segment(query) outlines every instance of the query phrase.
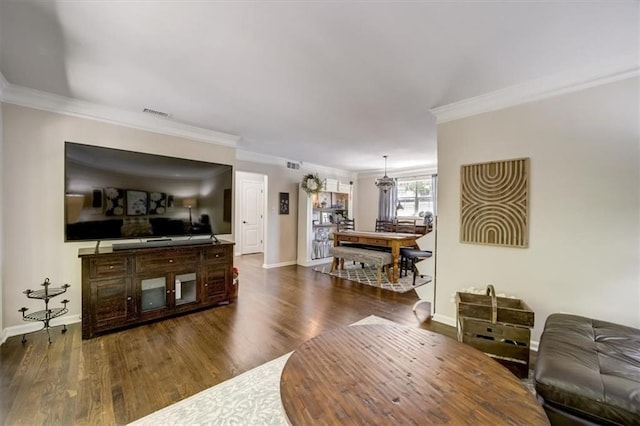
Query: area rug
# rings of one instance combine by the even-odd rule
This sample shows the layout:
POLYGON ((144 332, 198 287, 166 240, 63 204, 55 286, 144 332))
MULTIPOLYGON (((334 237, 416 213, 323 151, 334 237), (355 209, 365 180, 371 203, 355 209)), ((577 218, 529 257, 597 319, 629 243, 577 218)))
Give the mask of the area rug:
MULTIPOLYGON (((291 352, 208 389, 148 415, 131 423, 136 426, 181 425, 288 425, 281 402, 280 387, 280 379, 282 371, 286 362, 293 352, 291 352)), ((398 325, 395 322, 372 315, 350 325, 377 324, 398 325)))
POLYGON ((431 276, 416 277, 416 284, 413 286, 413 275, 411 274, 399 278, 397 283, 390 283, 383 271, 380 285, 377 280, 377 269, 366 265, 363 267, 359 264, 347 264, 345 261, 345 269, 337 269, 330 273, 331 264, 316 267, 314 270, 319 272, 379 288, 401 293, 404 293, 431 282, 431 276))

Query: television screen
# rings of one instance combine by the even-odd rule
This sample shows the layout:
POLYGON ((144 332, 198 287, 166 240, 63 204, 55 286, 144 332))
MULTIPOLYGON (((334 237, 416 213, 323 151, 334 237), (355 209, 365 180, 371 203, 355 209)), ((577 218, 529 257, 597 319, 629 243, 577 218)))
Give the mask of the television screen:
POLYGON ((145 238, 158 238, 178 236, 230 234, 232 229, 231 211, 232 165, 227 165, 66 142, 65 147, 65 241, 145 238))

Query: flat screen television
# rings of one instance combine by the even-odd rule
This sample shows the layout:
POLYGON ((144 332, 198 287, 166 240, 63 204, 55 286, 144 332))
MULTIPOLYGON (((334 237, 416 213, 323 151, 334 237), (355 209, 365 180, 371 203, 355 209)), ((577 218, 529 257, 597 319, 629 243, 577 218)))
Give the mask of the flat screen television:
POLYGON ((91 241, 125 239, 160 239, 182 236, 231 234, 232 227, 231 196, 233 169, 231 165, 200 161, 66 142, 65 151, 65 241, 91 241))

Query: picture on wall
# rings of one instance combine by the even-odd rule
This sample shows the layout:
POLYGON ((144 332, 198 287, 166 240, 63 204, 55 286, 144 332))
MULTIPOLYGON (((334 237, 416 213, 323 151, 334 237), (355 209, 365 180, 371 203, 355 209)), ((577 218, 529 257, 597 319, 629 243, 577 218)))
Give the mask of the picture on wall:
POLYGON ((105 196, 104 212, 105 216, 120 216, 124 215, 125 211, 125 190, 111 187, 106 187, 108 188, 104 188, 104 198, 105 196))
POLYGON ((464 243, 472 243, 524 248, 528 247, 529 173, 529 158, 498 161, 461 166, 461 189, 460 240, 464 243))
POLYGON ((149 210, 148 212, 150 215, 163 214, 166 212, 167 202, 167 194, 160 192, 149 192, 149 210))
POLYGON ((287 192, 280 192, 279 195, 279 214, 289 214, 289 193, 287 192))
POLYGON ((131 190, 126 190, 127 208, 127 215, 132 216, 145 215, 147 214, 148 196, 147 192, 131 190))

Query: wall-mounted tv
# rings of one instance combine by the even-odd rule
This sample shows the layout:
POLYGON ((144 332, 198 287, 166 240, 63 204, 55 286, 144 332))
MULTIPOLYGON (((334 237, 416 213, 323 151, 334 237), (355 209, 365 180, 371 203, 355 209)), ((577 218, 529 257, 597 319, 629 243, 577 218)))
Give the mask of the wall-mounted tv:
POLYGON ((233 174, 232 165, 207 162, 66 142, 65 147, 65 241, 91 241, 113 239, 148 239, 182 236, 230 234, 232 229, 231 196, 233 174))

